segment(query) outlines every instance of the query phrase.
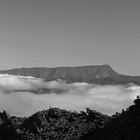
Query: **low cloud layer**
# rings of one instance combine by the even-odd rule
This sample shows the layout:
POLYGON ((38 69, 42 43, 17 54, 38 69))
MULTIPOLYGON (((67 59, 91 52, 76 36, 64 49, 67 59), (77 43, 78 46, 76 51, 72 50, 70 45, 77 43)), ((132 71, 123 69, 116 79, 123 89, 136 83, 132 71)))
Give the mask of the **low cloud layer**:
POLYGON ((18 76, 12 75, 11 75, 4 74, 0 75, 0 111, 5 110, 12 115, 23 116, 28 116, 36 112, 44 109, 48 109, 50 107, 58 107, 64 109, 76 111, 86 110, 84 109, 87 107, 110 115, 116 113, 114 112, 119 112, 123 109, 127 108, 129 105, 133 104, 133 100, 135 99, 137 95, 140 95, 140 87, 133 84, 125 85, 104 85, 106 86, 84 83, 71 83, 69 84, 61 80, 46 82, 45 83, 42 79, 31 77, 18 76), (35 94, 30 92, 30 90, 37 90, 39 89, 53 89, 60 90, 63 92, 57 93, 52 91, 52 92, 44 94, 35 94))

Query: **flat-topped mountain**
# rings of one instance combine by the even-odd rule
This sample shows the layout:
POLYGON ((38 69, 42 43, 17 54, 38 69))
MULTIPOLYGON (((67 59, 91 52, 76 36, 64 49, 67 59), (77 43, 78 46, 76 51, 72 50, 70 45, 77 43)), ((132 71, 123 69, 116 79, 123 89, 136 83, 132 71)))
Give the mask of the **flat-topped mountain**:
POLYGON ((120 74, 113 70, 111 66, 107 65, 94 65, 92 66, 87 66, 69 67, 65 67, 47 68, 43 67, 25 68, 20 68, 8 70, 2 70, 1 69, 0 74, 8 74, 17 75, 28 76, 32 76, 37 78, 41 78, 45 80, 46 81, 50 81, 60 79, 64 80, 71 83, 72 82, 84 82, 100 84, 122 84, 131 83, 140 84, 140 77, 138 76, 128 76, 120 74))
POLYGON ((117 76, 118 74, 108 65, 101 65, 97 66, 88 66, 70 67, 65 67, 47 68, 40 67, 32 68, 23 68, 15 69, 0 71, 0 73, 4 73, 18 75, 27 76, 31 76, 39 78, 42 78, 48 81, 53 80, 59 79, 70 80, 78 79, 83 81, 84 80, 94 78, 104 78, 108 77, 117 76))

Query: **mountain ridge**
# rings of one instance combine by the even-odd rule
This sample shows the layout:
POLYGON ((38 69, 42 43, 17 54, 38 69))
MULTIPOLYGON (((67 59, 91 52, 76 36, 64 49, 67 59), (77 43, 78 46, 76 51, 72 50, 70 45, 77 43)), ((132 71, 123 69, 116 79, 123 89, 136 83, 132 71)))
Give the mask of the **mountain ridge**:
POLYGON ((46 81, 50 81, 60 79, 64 80, 69 83, 76 82, 83 82, 101 84, 121 84, 134 83, 140 85, 140 76, 130 76, 118 73, 119 72, 114 71, 112 67, 109 65, 105 64, 103 65, 91 65, 85 66, 67 67, 56 67, 52 68, 44 67, 40 67, 22 68, 18 68, 7 70, 0 70, 0 74, 8 74, 17 75, 28 76, 32 76, 38 78, 40 78, 46 81))
POLYGON ((138 140, 140 139, 140 135, 139 131, 140 129, 140 99, 138 96, 138 98, 134 100, 134 104, 129 107, 125 110, 124 111, 123 109, 121 113, 116 112, 116 114, 111 116, 106 115, 91 109, 87 108, 86 111, 77 112, 73 112, 64 110, 57 108, 51 108, 47 110, 40 111, 28 117, 22 117, 10 116, 6 111, 0 112, 0 139, 3 140, 59 140, 113 140, 138 140))

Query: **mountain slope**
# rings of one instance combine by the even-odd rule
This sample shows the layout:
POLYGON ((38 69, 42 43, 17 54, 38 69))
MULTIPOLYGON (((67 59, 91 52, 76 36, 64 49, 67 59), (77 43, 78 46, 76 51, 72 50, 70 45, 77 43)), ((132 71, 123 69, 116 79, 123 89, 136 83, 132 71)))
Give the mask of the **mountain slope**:
POLYGON ((100 113, 93 111, 89 109, 85 112, 78 113, 74 112, 67 111, 56 108, 51 108, 48 110, 46 110, 38 112, 28 118, 24 118, 10 117, 6 112, 0 113, 0 139, 3 140, 65 140, 77 140, 81 139, 84 135, 92 129, 95 129, 99 127, 103 127, 103 126, 107 120, 108 121, 109 117, 100 113))
POLYGON ((88 81, 94 78, 95 79, 101 78, 112 77, 119 75, 117 72, 113 71, 113 69, 108 65, 103 65, 99 66, 90 66, 72 67, 66 67, 48 68, 24 68, 8 70, 0 71, 0 73, 14 74, 15 75, 31 76, 39 78, 42 78, 46 80, 47 81, 59 79, 63 79, 68 81, 72 81, 72 80, 76 81, 78 80, 85 81, 83 80, 88 81))
POLYGON ((135 105, 130 106, 125 112, 123 109, 122 113, 116 113, 116 115, 113 115, 111 120, 108 122, 107 123, 104 127, 100 129, 94 130, 85 136, 84 140, 118 140, 139 140, 140 138, 140 132, 139 134, 140 126, 140 100, 139 98, 134 101, 135 105))
POLYGON ((140 76, 128 76, 120 74, 116 72, 108 65, 96 65, 94 66, 88 66, 70 67, 65 67, 47 68, 40 67, 36 68, 21 68, 17 69, 5 70, 0 71, 0 74, 7 74, 18 75, 27 76, 31 76, 44 79, 46 81, 50 81, 60 79, 64 80, 71 83, 74 82, 84 82, 100 84, 121 84, 134 83, 140 85, 140 76))
POLYGON ((121 113, 117 113, 111 117, 109 117, 93 110, 91 110, 87 108, 86 112, 80 112, 80 113, 63 110, 56 108, 51 108, 48 110, 46 110, 38 112, 31 116, 27 118, 12 117, 5 112, 0 113, 0 139, 3 140, 59 140, 139 140, 140 138, 140 132, 139 134, 140 126, 140 100, 139 98, 134 101, 135 104, 131 106, 127 109, 122 111, 121 113))

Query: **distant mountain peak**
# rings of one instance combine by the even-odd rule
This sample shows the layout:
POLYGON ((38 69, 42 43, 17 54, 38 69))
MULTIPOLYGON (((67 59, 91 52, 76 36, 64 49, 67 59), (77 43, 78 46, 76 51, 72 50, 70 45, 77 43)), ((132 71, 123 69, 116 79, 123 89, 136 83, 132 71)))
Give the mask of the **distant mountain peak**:
POLYGON ((70 83, 75 82, 83 82, 99 84, 125 84, 132 83, 140 85, 140 77, 138 76, 129 76, 120 74, 113 70, 113 69, 110 65, 106 64, 102 65, 91 65, 85 66, 67 67, 57 67, 53 68, 41 67, 23 68, 19 68, 8 70, 4 70, 0 71, 0 74, 8 74, 26 76, 30 76, 38 78, 40 78, 46 81, 50 81, 60 79, 70 83))
POLYGON ((65 67, 47 68, 43 67, 39 68, 24 68, 14 69, 2 71, 0 71, 0 73, 14 74, 16 75, 29 76, 33 76, 38 78, 42 78, 48 81, 52 80, 61 79, 69 81, 78 81, 78 79, 82 81, 86 80, 87 81, 92 78, 103 78, 113 76, 119 75, 112 69, 113 68, 109 65, 92 65, 88 66, 84 66, 70 67, 65 67))

